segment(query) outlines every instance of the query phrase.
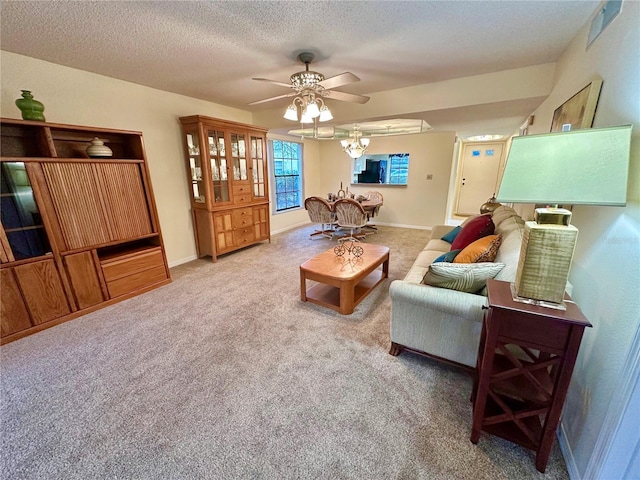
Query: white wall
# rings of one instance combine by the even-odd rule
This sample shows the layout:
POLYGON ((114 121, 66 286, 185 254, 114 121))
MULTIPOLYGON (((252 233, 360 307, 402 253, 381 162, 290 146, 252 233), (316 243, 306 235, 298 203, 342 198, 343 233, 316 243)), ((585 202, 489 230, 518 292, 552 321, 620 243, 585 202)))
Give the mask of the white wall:
POLYGON ((184 163, 181 128, 178 120, 180 116, 199 114, 251 124, 252 118, 248 112, 146 87, 83 71, 7 52, 1 51, 1 99, 0 108, 3 117, 20 119, 21 115, 14 102, 20 96, 20 89, 31 90, 35 98, 45 104, 45 117, 48 122, 142 131, 144 138, 148 163, 168 259, 171 266, 196 257, 196 253, 190 213, 190 203, 184 163))
POLYGON ((319 177, 316 191, 308 191, 307 194, 325 196, 329 192, 337 193, 341 183, 356 195, 375 189, 384 195, 384 204, 376 218, 376 223, 417 228, 428 228, 434 225, 445 223, 448 191, 452 165, 455 135, 452 131, 384 137, 372 137, 367 154, 410 153, 408 186, 368 185, 350 185, 352 160, 343 150, 338 140, 317 141, 320 147, 321 159, 317 173, 319 177), (427 174, 433 174, 433 180, 427 180, 427 174))
POLYGON ((529 133, 549 132, 554 110, 598 75, 604 80, 593 127, 634 124, 627 204, 625 208, 576 206, 571 221, 580 230, 570 278, 574 286, 573 296, 594 327, 586 330, 565 407, 561 425, 561 443, 572 478, 600 478, 601 464, 606 461, 611 423, 605 423, 605 418, 616 420, 622 414, 616 401, 618 387, 626 383, 633 339, 640 325, 640 50, 640 2, 626 1, 620 14, 587 50, 586 45, 589 25, 585 25, 564 53, 557 66, 554 87, 549 97, 535 112, 536 121, 529 133))
MULTIPOLYGON (((305 197, 314 196, 326 197, 328 192, 337 193, 341 182, 344 188, 357 195, 370 190, 380 191, 384 197, 384 205, 376 219, 376 223, 386 225, 403 226, 413 228, 429 228, 436 224, 445 223, 448 191, 452 165, 455 136, 453 132, 432 133, 372 138, 367 154, 376 154, 402 152, 410 154, 408 186, 358 185, 350 185, 352 160, 343 151, 339 140, 304 140, 303 150, 304 166, 303 176, 305 197), (433 175, 433 180, 425 180, 428 173, 433 175)), ((272 232, 278 232, 310 222, 306 210, 300 209, 272 215, 271 223, 272 232)), ((269 135, 269 138, 278 138, 291 141, 299 141, 294 137, 269 135)))

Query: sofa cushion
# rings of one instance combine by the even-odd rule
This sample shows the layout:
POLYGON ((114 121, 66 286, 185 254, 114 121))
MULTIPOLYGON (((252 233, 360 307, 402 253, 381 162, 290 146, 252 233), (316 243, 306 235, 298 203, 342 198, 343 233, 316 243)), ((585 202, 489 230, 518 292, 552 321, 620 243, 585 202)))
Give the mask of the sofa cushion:
POLYGON ((448 252, 451 248, 451 244, 438 238, 429 240, 424 249, 426 251, 435 251, 441 253, 448 252))
POLYGON ((504 268, 504 264, 498 263, 483 262, 483 263, 460 264, 454 263, 435 263, 430 266, 423 279, 422 283, 433 286, 461 291, 469 293, 474 293, 482 289, 486 284, 487 279, 493 278, 504 268))
POLYGON ((502 235, 488 235, 473 242, 462 250, 459 254, 455 256, 454 263, 465 263, 488 262, 493 262, 496 256, 502 240, 502 235))
POLYGON ((494 225, 490 215, 481 215, 476 217, 465 225, 452 243, 451 246, 451 250, 459 249, 463 249, 470 244, 478 239, 494 233, 494 225))
POLYGON ((443 252, 423 250, 417 257, 408 273, 404 278, 404 281, 411 283, 420 284, 429 267, 435 259, 443 253, 443 252))
MULTIPOLYGON (((472 215, 466 218, 460 225, 462 227, 466 226, 469 222, 474 221, 477 217, 482 216, 479 214, 475 214, 477 215, 472 215)), ((489 214, 482 214, 483 217, 484 216, 491 216, 490 212, 489 214)))
POLYGON ((513 217, 519 217, 518 213, 511 207, 503 205, 495 209, 492 215, 492 219, 496 229, 498 229, 501 223, 506 220, 513 217))
POLYGON ((523 237, 524 228, 520 228, 515 230, 503 237, 501 245, 494 260, 495 262, 504 263, 505 267, 496 277, 495 279, 514 283, 519 259, 521 246, 523 237))
POLYGON ((506 219, 500 222, 499 226, 496 225, 494 233, 501 234, 505 236, 515 230, 522 229, 525 223, 519 216, 514 216, 506 219))
POLYGON ((440 262, 449 262, 449 263, 453 262, 455 258, 461 251, 462 250, 453 250, 448 252, 447 252, 435 259, 433 263, 440 262))
POLYGON ((462 229, 462 227, 461 226, 457 226, 449 232, 443 236, 442 235, 441 239, 450 244, 454 241, 456 237, 462 229))

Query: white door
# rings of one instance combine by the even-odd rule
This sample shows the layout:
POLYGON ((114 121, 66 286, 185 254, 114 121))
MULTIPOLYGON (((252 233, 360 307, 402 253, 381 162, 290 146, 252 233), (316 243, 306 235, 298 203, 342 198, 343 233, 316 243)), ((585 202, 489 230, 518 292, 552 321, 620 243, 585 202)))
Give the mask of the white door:
POLYGON ((504 143, 470 143, 463 146, 462 165, 459 181, 455 214, 460 216, 479 214, 480 206, 484 203, 495 193, 504 143))

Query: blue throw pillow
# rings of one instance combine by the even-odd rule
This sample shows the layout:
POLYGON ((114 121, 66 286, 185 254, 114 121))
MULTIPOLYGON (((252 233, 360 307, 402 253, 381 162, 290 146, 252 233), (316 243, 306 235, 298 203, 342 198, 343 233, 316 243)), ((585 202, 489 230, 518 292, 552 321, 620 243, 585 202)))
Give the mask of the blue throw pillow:
POLYGON ((453 250, 446 253, 435 259, 433 263, 440 262, 446 262, 450 263, 454 261, 455 257, 463 250, 457 249, 459 250, 453 250))
POLYGON ((458 234, 461 230, 462 229, 459 225, 440 238, 443 240, 451 244, 455 239, 458 234))

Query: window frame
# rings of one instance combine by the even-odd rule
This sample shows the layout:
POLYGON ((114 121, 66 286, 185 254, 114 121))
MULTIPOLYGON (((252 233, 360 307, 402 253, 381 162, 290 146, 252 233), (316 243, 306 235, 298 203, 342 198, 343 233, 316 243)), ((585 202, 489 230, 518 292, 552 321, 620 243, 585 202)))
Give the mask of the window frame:
MULTIPOLYGON (((272 214, 275 215, 296 211, 304 208, 304 177, 303 173, 304 167, 304 143, 287 138, 272 137, 267 139, 268 147, 268 155, 270 167, 270 175, 273 187, 271 188, 272 214), (283 175, 276 175, 276 163, 274 142, 281 142, 291 144, 296 144, 298 147, 298 171, 297 176, 299 181, 298 196, 298 205, 278 210, 278 178, 285 176, 283 175)), ((296 175, 289 175, 295 177, 296 175)))

